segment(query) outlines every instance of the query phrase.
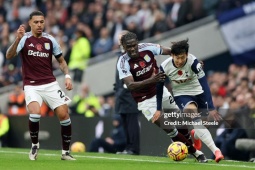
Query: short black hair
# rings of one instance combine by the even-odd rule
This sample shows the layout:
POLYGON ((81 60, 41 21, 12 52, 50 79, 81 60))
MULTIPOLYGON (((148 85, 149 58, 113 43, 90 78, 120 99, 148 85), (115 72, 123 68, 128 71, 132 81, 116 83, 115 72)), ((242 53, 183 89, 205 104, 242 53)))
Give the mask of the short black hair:
POLYGON ((128 32, 124 34, 121 38, 121 43, 122 45, 126 44, 126 42, 132 39, 136 39, 138 41, 137 35, 135 33, 131 32, 128 32))
POLYGON ((176 42, 172 42, 171 53, 174 55, 179 55, 185 53, 187 54, 189 50, 189 45, 188 43, 189 39, 185 39, 187 40, 184 40, 176 42))
POLYGON ((35 11, 31 13, 29 18, 32 19, 33 16, 41 16, 45 17, 45 15, 40 11, 35 11))

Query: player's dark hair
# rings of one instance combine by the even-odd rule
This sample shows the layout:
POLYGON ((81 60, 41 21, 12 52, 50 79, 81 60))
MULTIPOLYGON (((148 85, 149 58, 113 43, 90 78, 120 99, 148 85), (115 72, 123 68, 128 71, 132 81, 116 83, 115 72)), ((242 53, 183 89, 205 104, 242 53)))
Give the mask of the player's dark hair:
POLYGON ((29 18, 32 19, 33 16, 44 16, 42 17, 46 16, 40 11, 35 11, 31 13, 29 18))
POLYGON ((187 40, 184 40, 176 42, 172 42, 171 51, 172 54, 175 55, 179 55, 185 53, 187 54, 189 50, 189 45, 188 43, 189 39, 185 39, 187 40))
POLYGON ((126 44, 126 42, 132 39, 134 39, 138 41, 137 35, 135 33, 131 32, 128 32, 122 36, 121 39, 121 43, 122 45, 126 44))

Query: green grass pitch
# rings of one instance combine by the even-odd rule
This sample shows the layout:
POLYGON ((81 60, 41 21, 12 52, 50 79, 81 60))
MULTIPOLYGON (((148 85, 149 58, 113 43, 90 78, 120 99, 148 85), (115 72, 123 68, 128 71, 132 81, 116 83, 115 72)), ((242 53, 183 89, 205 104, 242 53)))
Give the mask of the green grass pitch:
POLYGON ((216 170, 232 170, 251 169, 255 169, 255 163, 246 162, 230 161, 224 160, 219 163, 216 163, 212 160, 205 164, 200 163, 196 162, 191 158, 187 158, 183 161, 179 162, 175 162, 166 157, 141 156, 123 155, 110 154, 96 153, 75 153, 71 154, 78 160, 74 161, 60 161, 60 150, 40 150, 36 161, 30 161, 28 157, 29 149, 7 148, 0 148, 0 169, 3 170, 70 170, 135 170, 216 170))

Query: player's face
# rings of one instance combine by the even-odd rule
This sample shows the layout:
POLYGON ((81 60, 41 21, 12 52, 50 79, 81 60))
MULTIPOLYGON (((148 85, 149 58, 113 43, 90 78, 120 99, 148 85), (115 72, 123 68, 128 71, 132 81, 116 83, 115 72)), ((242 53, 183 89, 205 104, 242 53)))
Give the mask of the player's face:
POLYGON ((31 28, 32 33, 37 36, 41 36, 42 33, 44 29, 45 23, 45 21, 44 16, 34 16, 30 19, 29 24, 31 28))
POLYGON ((187 58, 187 54, 185 53, 183 53, 179 55, 172 55, 174 62, 175 66, 178 68, 184 67, 183 66, 186 62, 187 58))
POLYGON ((138 49, 138 41, 136 39, 132 39, 123 44, 123 46, 125 50, 129 56, 129 57, 134 58, 138 57, 139 56, 138 49))

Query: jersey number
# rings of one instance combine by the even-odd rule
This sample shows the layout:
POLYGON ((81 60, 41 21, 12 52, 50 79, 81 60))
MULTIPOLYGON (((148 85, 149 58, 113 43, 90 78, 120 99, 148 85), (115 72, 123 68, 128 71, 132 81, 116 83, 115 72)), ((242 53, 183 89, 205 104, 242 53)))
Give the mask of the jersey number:
POLYGON ((60 93, 60 97, 62 98, 66 97, 65 96, 61 90, 58 90, 58 93, 60 93))

